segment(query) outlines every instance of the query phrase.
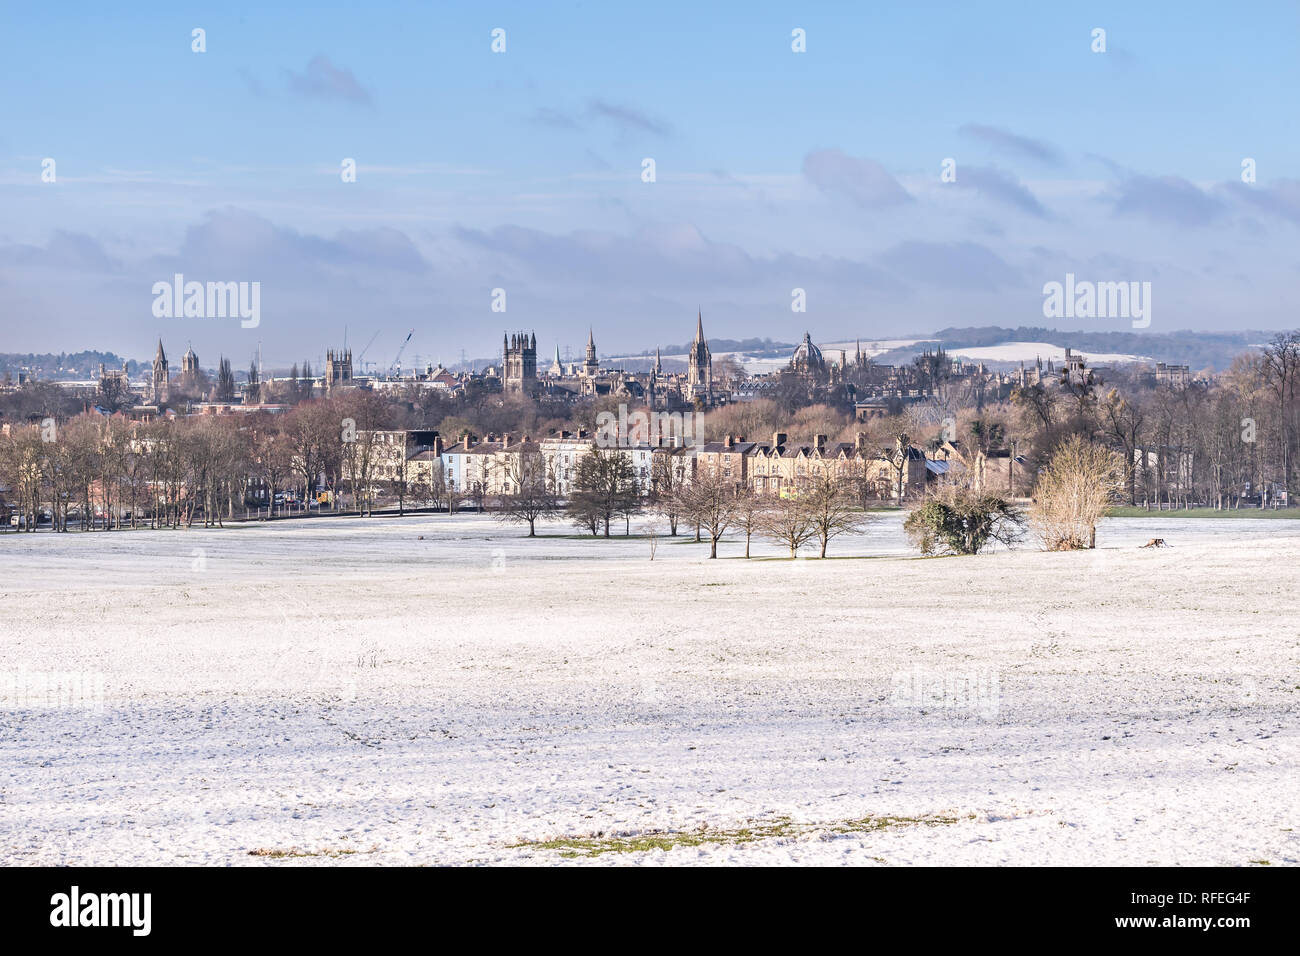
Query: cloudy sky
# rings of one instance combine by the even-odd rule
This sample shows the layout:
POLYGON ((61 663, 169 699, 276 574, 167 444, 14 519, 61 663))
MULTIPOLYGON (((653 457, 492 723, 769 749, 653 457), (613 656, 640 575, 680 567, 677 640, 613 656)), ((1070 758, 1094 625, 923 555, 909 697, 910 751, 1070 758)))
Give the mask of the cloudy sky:
MULTIPOLYGON (((103 348, 146 359, 160 334, 177 356, 189 340, 208 366, 223 352, 241 364, 261 344, 268 365, 319 357, 344 339, 385 366, 413 327, 406 364, 494 354, 504 328, 536 330, 541 349, 583 346, 589 324, 606 355, 690 339, 698 306, 711 336, 798 339, 807 327, 818 341, 898 337, 966 324, 1043 325, 1043 285, 1073 272, 1080 280, 1152 282, 1151 331, 1300 326, 1300 124, 1300 4, 1264 3, 676 3, 377 3, 82 3, 9 5, 0 43, 5 108, 0 133, 0 310, 4 352, 103 348), (261 325, 245 330, 233 319, 154 317, 152 284, 180 272, 190 281, 260 281, 261 325), (791 312, 794 288, 806 290, 806 313, 791 312), (491 311, 495 288, 506 290, 506 314, 491 311), (794 29, 806 31, 806 53, 791 51, 794 29), (1254 159, 1256 182, 1242 182, 1243 160, 1254 159), (344 159, 356 160, 356 182, 340 176, 344 159), (194 28, 203 28, 206 52, 192 52, 194 28), (956 182, 940 180, 946 158, 955 161, 956 182), (1105 29, 1106 52, 1093 52, 1095 28, 1105 29), (505 30, 505 52, 491 50, 495 28, 505 30), (654 160, 655 182, 643 182, 644 160, 654 160)), ((1064 328, 1128 329, 1125 319, 1065 320, 1064 328)))

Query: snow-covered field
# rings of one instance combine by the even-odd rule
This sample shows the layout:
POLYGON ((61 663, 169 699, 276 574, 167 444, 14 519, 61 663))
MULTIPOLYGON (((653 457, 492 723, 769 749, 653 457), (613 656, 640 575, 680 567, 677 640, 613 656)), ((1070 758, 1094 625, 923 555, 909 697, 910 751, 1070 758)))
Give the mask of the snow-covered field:
POLYGON ((858 560, 740 560, 741 543, 725 541, 718 561, 690 540, 659 538, 653 563, 648 539, 586 541, 553 524, 538 541, 478 516, 317 520, 206 531, 1 537, 0 863, 14 864, 882 863, 887 864, 1294 864, 1300 857, 1300 614, 1300 523, 1284 520, 1146 518, 1107 521, 1096 552, 1052 555, 1025 549, 970 558, 916 559, 907 552, 895 514, 858 539, 834 543, 831 554, 858 560), (89 674, 81 699, 52 701, 33 688, 72 672, 89 674), (1170 541, 1169 549, 1137 548, 1153 535, 1170 541))

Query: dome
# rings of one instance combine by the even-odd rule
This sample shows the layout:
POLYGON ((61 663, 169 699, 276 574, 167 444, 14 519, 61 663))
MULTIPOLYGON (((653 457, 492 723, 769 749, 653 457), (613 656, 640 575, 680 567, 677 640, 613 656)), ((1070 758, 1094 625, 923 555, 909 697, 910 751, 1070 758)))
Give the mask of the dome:
POLYGON ((817 373, 824 372, 826 368, 825 361, 821 351, 811 340, 810 333, 805 332, 803 340, 794 353, 791 360, 791 369, 806 373, 817 373))

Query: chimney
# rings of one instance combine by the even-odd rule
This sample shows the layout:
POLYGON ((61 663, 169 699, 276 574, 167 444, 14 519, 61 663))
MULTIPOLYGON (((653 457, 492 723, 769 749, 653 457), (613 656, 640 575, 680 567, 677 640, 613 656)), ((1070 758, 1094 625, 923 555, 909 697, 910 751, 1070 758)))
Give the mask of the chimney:
POLYGON ((772 441, 774 448, 784 445, 786 442, 788 437, 786 433, 774 432, 772 437, 772 441))
POLYGON ((729 450, 733 448, 734 442, 734 436, 730 434, 726 434, 724 441, 724 447, 729 450))
POLYGON ((432 449, 435 455, 440 456, 442 455, 444 449, 442 437, 436 434, 432 443, 432 449))
POLYGON ((819 452, 823 450, 826 444, 827 436, 823 434, 818 434, 814 436, 814 445, 817 451, 819 452))
POLYGON ((500 441, 503 447, 507 447, 510 443, 510 437, 511 437, 509 433, 503 433, 501 436, 500 441))
POLYGON ((585 429, 579 429, 577 433, 577 438, 580 440, 585 440, 587 437, 587 433, 585 429))
POLYGON ((470 433, 466 432, 463 437, 463 447, 466 451, 471 447, 472 437, 470 433))

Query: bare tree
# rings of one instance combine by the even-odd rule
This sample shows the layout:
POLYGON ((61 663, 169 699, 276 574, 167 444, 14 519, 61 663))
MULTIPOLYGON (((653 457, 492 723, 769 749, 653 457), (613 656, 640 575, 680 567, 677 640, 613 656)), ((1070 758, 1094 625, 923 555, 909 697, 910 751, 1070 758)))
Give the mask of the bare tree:
POLYGON ((683 495, 687 515, 710 539, 710 558, 717 558, 717 541, 735 524, 739 505, 734 479, 724 474, 718 465, 704 464, 699 467, 695 476, 683 495))
POLYGON ((305 496, 314 498, 323 477, 327 475, 338 460, 341 440, 341 419, 332 403, 325 401, 302 402, 287 417, 285 432, 291 451, 294 471, 301 478, 305 496))
POLYGON ((97 404, 106 411, 111 414, 130 407, 137 397, 129 390, 128 384, 124 378, 115 375, 105 378, 100 381, 96 397, 97 404))
POLYGON ((535 525, 538 520, 553 517, 560 512, 558 500, 539 447, 534 446, 510 457, 507 465, 505 480, 506 490, 496 498, 495 509, 496 517, 503 522, 522 523, 528 525, 528 537, 535 537, 535 525))
POLYGON ((667 519, 671 536, 676 537, 682 505, 681 494, 687 483, 687 477, 684 473, 682 463, 685 458, 671 452, 665 453, 657 452, 652 456, 651 475, 651 505, 656 513, 667 519))
POLYGON ((274 508, 276 494, 284 487, 294 470, 294 447, 290 437, 276 430, 262 429, 257 432, 252 439, 252 447, 250 455, 250 470, 268 487, 268 503, 274 508))
POLYGON ((911 441, 908 434, 903 433, 897 436, 895 448, 891 450, 886 450, 885 456, 892 466, 895 478, 895 491, 898 502, 902 503, 906 494, 907 469, 911 454, 911 441))
POLYGON ((1137 500, 1136 491, 1138 450, 1142 440, 1145 417, 1145 410, 1139 401, 1121 396, 1117 389, 1111 388, 1100 405, 1100 414, 1109 434, 1123 448, 1130 505, 1136 505, 1137 500))
POLYGON ((815 472, 803 481, 798 491, 807 519, 820 546, 819 557, 826 558, 828 542, 839 535, 857 533, 865 529, 869 516, 859 508, 854 496, 851 482, 845 480, 828 467, 815 472))
POLYGON ((568 501, 567 510, 578 526, 591 530, 594 536, 603 526, 604 537, 610 537, 610 525, 613 518, 639 506, 639 497, 633 468, 629 458, 618 449, 597 448, 582 456, 577 465, 573 488, 568 501))
POLYGON ((789 550, 791 558, 795 558, 800 547, 813 538, 815 531, 804 503, 795 493, 785 497, 774 496, 769 502, 765 512, 762 528, 766 536, 785 545, 789 550))
POLYGON ((40 510, 42 485, 42 441, 38 430, 34 428, 21 428, 0 436, 0 471, 11 490, 17 493, 17 517, 20 530, 34 531, 40 510))
POLYGON ((1040 474, 1035 489, 1034 523, 1049 550, 1073 550, 1095 547, 1096 524, 1123 488, 1123 462, 1115 452, 1076 435, 1069 438, 1057 448, 1040 474))
POLYGON ((230 402, 234 399, 236 388, 235 380, 229 359, 223 356, 219 360, 216 388, 216 398, 218 402, 230 402))
POLYGON ((1287 504, 1291 505, 1291 474, 1295 427, 1292 414, 1297 383, 1300 379, 1300 330, 1277 333, 1264 350, 1262 368, 1266 382, 1276 398, 1279 417, 1279 440, 1283 487, 1287 492, 1287 504))
POLYGON ((738 490, 736 498, 735 523, 737 528, 745 533, 745 559, 751 558, 751 542, 753 535, 762 533, 770 503, 768 496, 756 492, 747 486, 738 490))
POLYGON ((386 409, 381 399, 373 393, 361 390, 352 390, 336 406, 339 416, 340 451, 344 473, 350 484, 354 506, 360 516, 371 514, 373 510, 373 485, 378 456, 378 431, 384 426, 386 409))

